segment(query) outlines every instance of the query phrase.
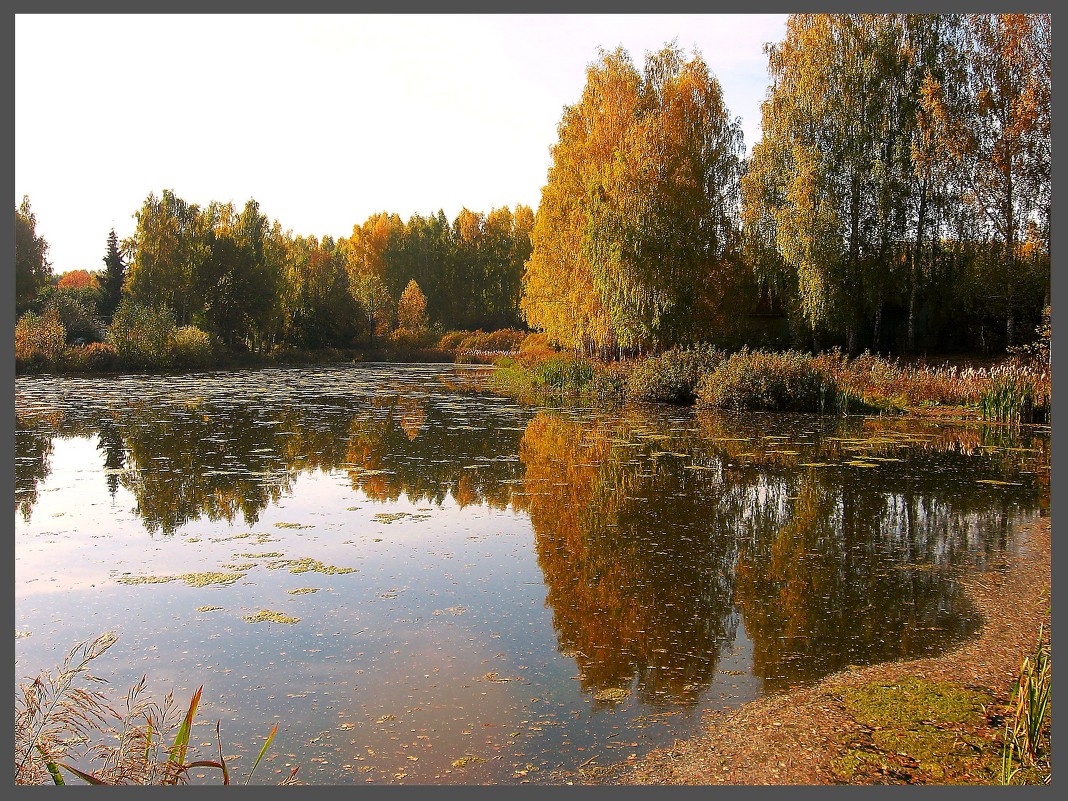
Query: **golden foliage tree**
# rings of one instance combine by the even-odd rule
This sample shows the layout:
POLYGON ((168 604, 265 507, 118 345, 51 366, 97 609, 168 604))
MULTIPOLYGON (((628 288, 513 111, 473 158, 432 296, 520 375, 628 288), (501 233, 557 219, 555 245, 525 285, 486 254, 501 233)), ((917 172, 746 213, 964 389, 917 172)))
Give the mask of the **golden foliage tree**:
POLYGON ((425 329, 428 324, 426 309, 427 301, 417 282, 412 278, 404 289, 398 302, 397 314, 399 327, 413 331, 419 331, 425 329))
POLYGON ((742 144, 739 122, 728 118, 719 85, 697 53, 687 60, 675 44, 647 57, 643 73, 639 73, 625 50, 605 51, 587 70, 587 83, 580 102, 566 108, 558 129, 559 138, 531 235, 532 251, 524 272, 522 310, 528 324, 545 331, 554 343, 589 352, 664 346, 707 332, 713 321, 700 315, 730 259, 733 242, 742 144))

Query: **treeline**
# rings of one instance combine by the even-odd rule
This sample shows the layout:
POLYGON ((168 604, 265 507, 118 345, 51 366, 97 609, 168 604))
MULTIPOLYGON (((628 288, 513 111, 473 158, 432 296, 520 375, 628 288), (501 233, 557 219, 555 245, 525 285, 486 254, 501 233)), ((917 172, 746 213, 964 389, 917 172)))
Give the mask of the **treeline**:
POLYGON ((16 303, 19 311, 52 317, 28 317, 17 343, 53 341, 60 330, 92 342, 94 313, 115 341, 154 331, 184 331, 185 352, 196 355, 210 342, 241 351, 428 343, 448 329, 532 328, 543 332, 552 345, 582 354, 619 357, 702 343, 912 354, 931 351, 1005 352, 1036 328, 1050 302, 1051 21, 1049 15, 908 15, 802 14, 790 16, 785 40, 766 46, 771 81, 762 110, 762 137, 746 160, 739 119, 729 116, 719 83, 699 54, 686 55, 674 44, 647 55, 640 71, 625 50, 603 51, 589 68, 582 98, 564 110, 537 214, 522 205, 481 214, 464 209, 451 223, 442 213, 402 221, 396 214, 374 214, 344 238, 296 235, 269 221, 253 199, 240 209, 229 203, 191 204, 169 192, 149 196, 136 215, 136 233, 119 248, 112 236, 95 311, 86 305, 86 289, 51 287, 44 240, 36 236, 28 199, 16 211, 16 303))
POLYGON ((449 330, 498 330, 520 325, 518 308, 522 267, 529 254, 534 212, 524 205, 494 209, 485 214, 463 209, 451 223, 442 212, 428 217, 414 215, 405 223, 397 214, 374 214, 344 238, 295 235, 262 213, 257 202, 250 199, 243 208, 214 201, 201 208, 165 189, 159 197, 151 193, 136 214, 136 233, 120 245, 112 230, 102 272, 73 271, 56 281, 47 260, 47 245, 36 233, 36 220, 26 198, 16 211, 17 245, 16 280, 22 351, 44 351, 65 341, 106 342, 125 352, 127 366, 161 366, 169 349, 179 367, 219 344, 231 351, 271 352, 281 347, 308 349, 434 344, 449 330))
POLYGON ((762 139, 745 162, 738 124, 723 105, 721 88, 698 54, 687 57, 674 45, 648 56, 640 72, 623 49, 603 53, 588 69, 583 98, 564 112, 533 232, 533 252, 524 275, 523 308, 527 321, 561 345, 589 353, 640 352, 700 341, 755 344, 763 335, 752 312, 786 316, 777 345, 907 352, 923 349, 992 351, 1017 344, 1018 332, 1032 330, 1049 300, 1051 27, 1049 15, 814 15, 792 15, 785 40, 767 47, 771 80, 762 109, 762 139))

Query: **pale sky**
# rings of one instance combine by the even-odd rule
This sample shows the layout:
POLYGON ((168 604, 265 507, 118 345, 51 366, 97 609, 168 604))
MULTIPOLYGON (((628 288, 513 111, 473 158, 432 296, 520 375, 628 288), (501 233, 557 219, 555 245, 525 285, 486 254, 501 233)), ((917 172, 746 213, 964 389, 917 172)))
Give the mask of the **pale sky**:
POLYGON ((101 268, 110 227, 122 238, 134 233, 134 215, 149 193, 170 189, 189 203, 258 200, 262 212, 295 234, 342 237, 375 212, 429 215, 442 208, 451 221, 463 207, 482 212, 523 203, 537 209, 563 107, 580 100, 587 66, 602 48, 625 47, 640 70, 646 54, 675 39, 685 52, 697 48, 722 86, 729 115, 741 117, 747 150, 760 136, 760 108, 768 83, 763 45, 785 37, 785 15, 21 15, 15 18, 15 206, 27 194, 55 271, 101 268))

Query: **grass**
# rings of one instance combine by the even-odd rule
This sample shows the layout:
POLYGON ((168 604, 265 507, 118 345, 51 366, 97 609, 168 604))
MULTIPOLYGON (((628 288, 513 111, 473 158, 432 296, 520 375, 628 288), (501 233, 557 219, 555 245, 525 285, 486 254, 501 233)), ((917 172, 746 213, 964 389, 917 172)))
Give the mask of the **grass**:
MULTIPOLYGON (((101 656, 118 640, 114 634, 110 633, 79 644, 70 651, 55 675, 45 670, 31 681, 18 686, 15 702, 15 783, 19 785, 65 784, 67 775, 92 785, 170 785, 185 784, 193 768, 211 768, 219 770, 222 785, 232 784, 229 769, 222 752, 220 724, 216 724, 217 759, 199 759, 190 750, 190 736, 203 688, 197 689, 184 709, 175 703, 170 693, 160 703, 145 696, 145 678, 131 686, 121 709, 115 707, 99 687, 107 683, 90 672, 90 663, 101 656)), ((248 784, 278 731, 274 725, 243 783, 248 784)), ((296 768, 282 783, 293 784, 296 768)))
POLYGON ((842 696, 847 709, 861 726, 862 736, 849 744, 833 766, 840 780, 846 783, 996 784, 998 763, 997 745, 985 713, 994 700, 992 694, 951 683, 910 677, 895 683, 878 682, 844 690, 842 696))
POLYGON ((1000 704, 991 691, 911 676, 897 682, 875 682, 841 691, 841 700, 860 727, 860 735, 846 744, 833 766, 839 781, 852 784, 883 783, 934 784, 1049 784, 1051 776, 1051 663, 1049 636, 1041 626, 1034 652, 1024 656, 1008 704, 1000 704))
POLYGON ((1023 658, 1008 707, 1003 732, 1001 780, 1002 784, 1048 782, 1050 774, 1051 680, 1051 663, 1050 644, 1044 637, 1044 630, 1040 628, 1035 652, 1023 658))

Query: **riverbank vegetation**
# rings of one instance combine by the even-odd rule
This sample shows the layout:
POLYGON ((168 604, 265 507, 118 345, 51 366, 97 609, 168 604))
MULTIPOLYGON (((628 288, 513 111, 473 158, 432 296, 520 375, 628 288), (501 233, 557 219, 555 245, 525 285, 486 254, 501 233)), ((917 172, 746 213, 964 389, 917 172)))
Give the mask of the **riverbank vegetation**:
MULTIPOLYGON (((224 756, 219 724, 216 728, 217 758, 195 759, 196 745, 189 742, 203 687, 194 692, 187 708, 182 708, 169 692, 162 700, 150 698, 143 679, 133 685, 123 699, 116 703, 101 686, 107 681, 91 673, 93 663, 118 641, 112 632, 72 647, 55 675, 47 670, 17 688, 15 707, 14 777, 16 785, 65 784, 70 780, 91 785, 161 786, 187 784, 194 770, 218 770, 219 784, 231 785, 230 769, 224 756)), ((248 785, 277 733, 277 725, 272 728, 243 782, 248 785)), ((280 783, 291 784, 296 774, 296 769, 280 783)))
MULTIPOLYGON (((924 353, 972 354, 988 361, 1024 344, 1049 305, 1051 28, 1049 15, 796 15, 790 16, 785 39, 767 46, 770 84, 762 113, 762 137, 747 159, 738 119, 730 117, 719 83, 702 57, 669 44, 637 66, 625 50, 602 51, 589 66, 582 96, 564 110, 539 206, 417 215, 374 214, 343 237, 295 234, 262 212, 257 201, 192 203, 167 190, 149 195, 135 214, 136 231, 123 241, 110 231, 101 272, 75 268, 54 276, 27 197, 16 209, 17 370, 185 369, 284 359, 315 352, 393 359, 437 359, 501 349, 502 345, 458 347, 461 331, 541 333, 555 349, 604 360, 660 354, 705 343, 729 351, 748 348, 747 366, 806 371, 792 356, 756 357, 763 351, 875 353, 913 358, 924 353)), ((990 407, 1006 418, 1015 414, 1021 383, 1006 380, 990 407)), ((653 395, 687 397, 696 389, 648 388, 653 395)))
POLYGON ((499 368, 489 379, 494 390, 519 397, 546 400, 570 398, 610 403, 655 402, 697 405, 731 410, 815 412, 829 414, 854 413, 937 413, 939 409, 959 409, 990 420, 1012 423, 1049 422, 1051 409, 1048 311, 1044 322, 1033 345, 1015 350, 1011 357, 987 365, 929 364, 924 361, 882 357, 865 352, 854 359, 837 349, 814 355, 794 350, 776 351, 742 348, 732 352, 709 345, 672 348, 660 354, 607 361, 550 348, 542 335, 529 336, 515 353, 494 359, 499 368))

